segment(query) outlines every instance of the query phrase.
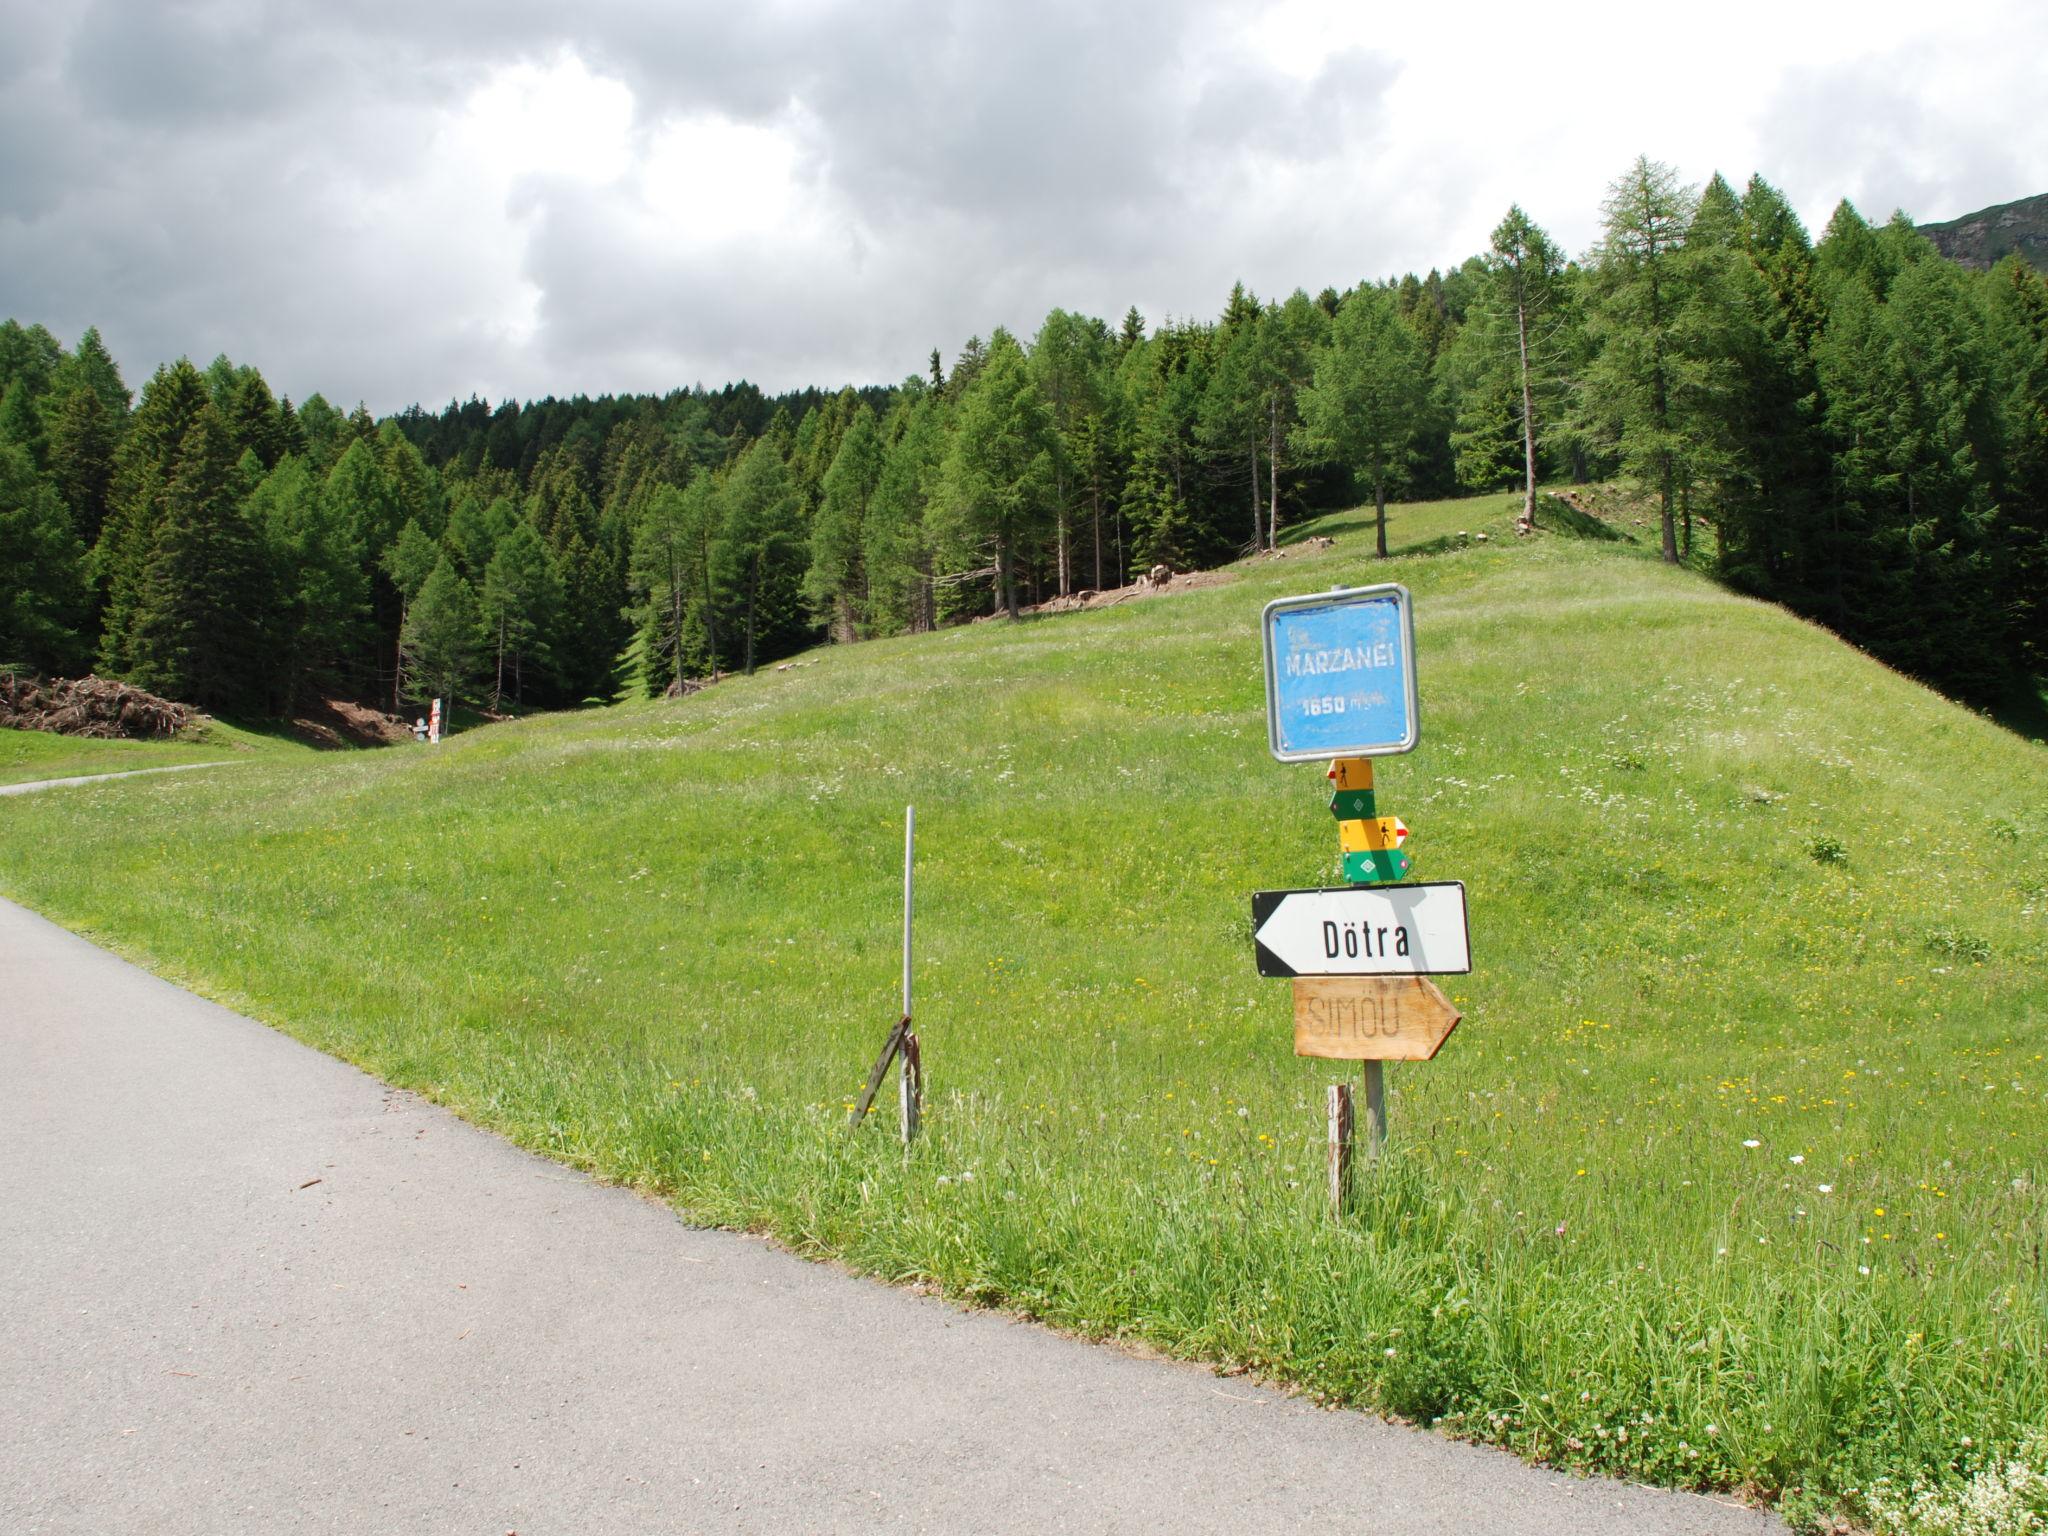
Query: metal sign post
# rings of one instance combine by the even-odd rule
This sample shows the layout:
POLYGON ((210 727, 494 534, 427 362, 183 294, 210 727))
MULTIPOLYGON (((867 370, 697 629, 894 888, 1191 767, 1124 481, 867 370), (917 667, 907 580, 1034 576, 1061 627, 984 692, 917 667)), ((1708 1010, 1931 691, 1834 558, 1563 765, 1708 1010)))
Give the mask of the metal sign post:
POLYGON ((868 1114, 890 1066, 900 1053, 903 1062, 899 1083, 900 1131, 906 1150, 919 1131, 922 1106, 922 1073, 920 1044, 912 1026, 912 936, 915 829, 914 807, 907 806, 905 830, 903 931, 902 1011, 898 1022, 890 1032, 851 1113, 848 1130, 855 1131, 868 1114))
MULTIPOLYGON (((1414 868, 1402 819, 1379 814, 1372 758, 1410 752, 1420 740, 1412 602, 1406 587, 1391 583, 1276 600, 1265 607, 1262 622, 1270 750, 1278 761, 1330 760, 1331 812, 1338 822, 1340 868, 1347 887, 1254 893, 1254 947, 1260 975, 1293 978, 1296 1055, 1363 1062, 1369 1160, 1377 1160, 1386 1140, 1385 1060, 1431 1060, 1461 1017, 1428 975, 1471 971, 1464 887, 1459 883, 1400 884, 1414 868)), ((1355 1117, 1350 1083, 1338 1083, 1328 1093, 1329 1194, 1333 1216, 1341 1214, 1349 1197, 1355 1117)))

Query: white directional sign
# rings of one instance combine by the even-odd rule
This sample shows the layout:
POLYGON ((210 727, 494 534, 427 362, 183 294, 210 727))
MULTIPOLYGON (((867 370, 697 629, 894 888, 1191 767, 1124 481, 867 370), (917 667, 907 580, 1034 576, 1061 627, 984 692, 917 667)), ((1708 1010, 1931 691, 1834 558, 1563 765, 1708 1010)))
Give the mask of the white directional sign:
POLYGON ((1461 974, 1471 970, 1464 887, 1460 881, 1421 884, 1347 887, 1253 893, 1253 919, 1258 972, 1266 976, 1461 974))

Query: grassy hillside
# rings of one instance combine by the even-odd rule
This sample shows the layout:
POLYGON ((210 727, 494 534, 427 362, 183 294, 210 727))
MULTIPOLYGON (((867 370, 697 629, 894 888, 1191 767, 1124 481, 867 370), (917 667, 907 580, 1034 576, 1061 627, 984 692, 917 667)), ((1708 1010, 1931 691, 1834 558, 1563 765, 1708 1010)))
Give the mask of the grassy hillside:
POLYGON ((210 720, 198 737, 163 741, 103 740, 0 727, 0 785, 195 763, 238 762, 258 757, 299 756, 311 750, 300 743, 210 720))
POLYGON ((696 1218, 758 1228, 881 1274, 1278 1377, 1566 1464, 1684 1485, 1792 1493, 1800 1510, 1896 1498, 1916 1477, 1958 1483, 2048 1421, 2048 1278, 2042 1271, 2048 1033, 2048 754, 1886 671, 1809 626, 1616 543, 1503 537, 1510 501, 1398 509, 1397 543, 1436 551, 1376 565, 1355 517, 1331 550, 1245 564, 1230 584, 1076 615, 831 650, 685 700, 519 722, 419 750, 258 763, 229 775, 165 776, 0 804, 0 890, 210 993, 565 1160, 668 1194, 696 1218), (1410 824, 1418 877, 1468 882, 1476 971, 1447 983, 1466 1020, 1435 1062, 1390 1069, 1392 1154, 1341 1227, 1321 1209, 1322 1088, 1339 1069, 1291 1055, 1288 986, 1253 973, 1248 893, 1331 879, 1336 845, 1319 768, 1266 755, 1256 618, 1271 596, 1394 576, 1416 592, 1424 744, 1382 768, 1380 806, 1410 824), (903 804, 920 813, 918 1008, 932 1098, 927 1137, 907 1160, 881 1125, 844 1138, 845 1110, 894 1015, 903 804))

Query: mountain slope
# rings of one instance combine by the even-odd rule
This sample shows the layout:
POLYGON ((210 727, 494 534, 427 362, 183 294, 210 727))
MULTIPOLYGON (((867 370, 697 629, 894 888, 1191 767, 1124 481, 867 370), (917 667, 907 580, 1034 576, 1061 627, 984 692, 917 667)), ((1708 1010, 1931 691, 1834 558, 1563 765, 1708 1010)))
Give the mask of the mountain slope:
POLYGON ((2008 254, 2016 251, 2037 270, 2048 271, 2048 193, 1988 208, 1942 223, 1919 226, 1919 232, 1929 238, 1943 254, 1971 269, 1987 269, 2008 254))
POLYGON ((566 1160, 669 1195, 696 1218, 759 1228, 878 1273, 1286 1379, 1556 1461, 1689 1486, 1748 1487, 1822 1506, 1866 1497, 1879 1477, 1962 1479, 2048 1417, 2048 1282, 2033 1255, 2042 1234, 2048 755, 1783 614, 1617 544, 1501 538, 1511 501, 1396 510, 1396 544, 1438 549, 1379 564, 1347 518, 1332 549, 1242 565, 1228 583, 1142 604, 838 649, 682 700, 520 722, 421 748, 131 782, 0 809, 0 889, 295 1033, 566 1160), (1391 1153, 1341 1227, 1320 1209, 1322 1087, 1338 1069, 1291 1056, 1286 985, 1253 974, 1248 893, 1331 880, 1335 840, 1320 772, 1266 756, 1256 621, 1271 596, 1392 577, 1416 592, 1423 745, 1382 772, 1381 809, 1409 822, 1419 877, 1468 883, 1476 970, 1446 983, 1466 1018, 1435 1062, 1391 1070, 1391 1153), (924 1140, 906 1161, 879 1125, 848 1141, 845 1109, 895 1012, 901 813, 919 807, 918 1014, 933 1097, 924 1140))

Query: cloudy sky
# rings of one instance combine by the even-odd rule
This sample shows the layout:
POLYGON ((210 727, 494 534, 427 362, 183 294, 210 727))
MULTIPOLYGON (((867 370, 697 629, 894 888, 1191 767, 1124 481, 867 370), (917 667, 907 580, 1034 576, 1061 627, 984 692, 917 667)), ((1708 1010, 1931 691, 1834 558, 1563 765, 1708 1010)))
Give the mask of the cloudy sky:
POLYGON ((999 323, 1028 334, 1053 304, 1101 314, 1214 314, 1236 278, 1269 296, 1460 261, 1516 199, 1575 252, 1593 239, 1602 189, 1639 151, 1675 164, 1685 177, 1766 175, 1818 226, 1844 194, 1874 217, 1901 205, 1924 222, 2048 190, 2048 115, 2039 104, 2048 12, 2037 0, 1556 4, 1383 5, 1366 0, 1099 0, 1099 4, 635 0, 350 0, 319 6, 255 0, 0 1, 0 315, 43 321, 67 341, 97 323, 134 385, 176 354, 256 363, 279 390, 390 411, 414 400, 639 390, 749 377, 769 388, 893 380, 999 323))

